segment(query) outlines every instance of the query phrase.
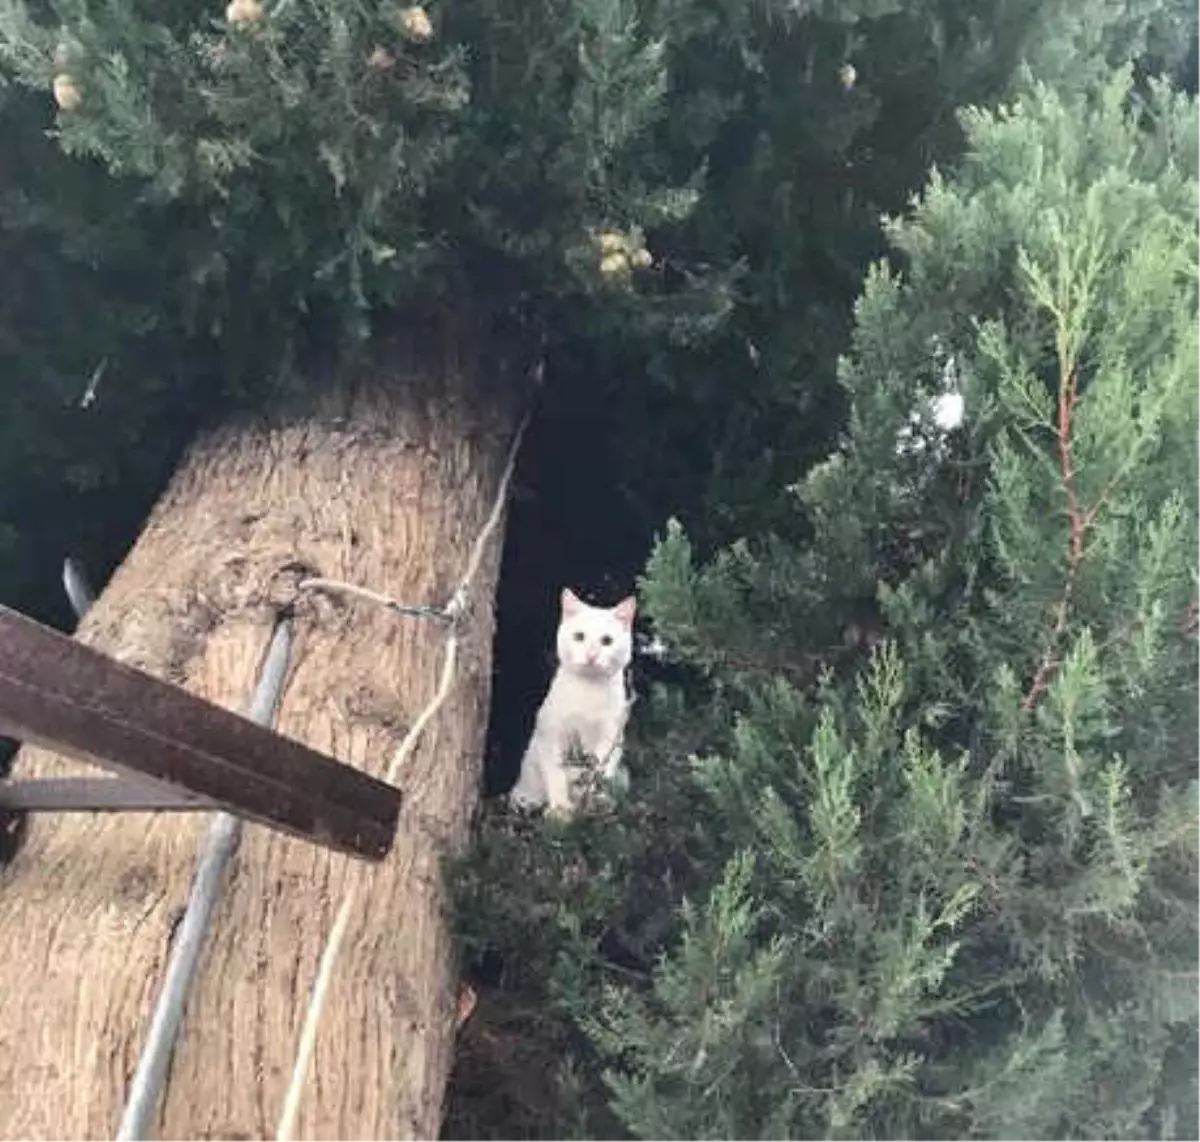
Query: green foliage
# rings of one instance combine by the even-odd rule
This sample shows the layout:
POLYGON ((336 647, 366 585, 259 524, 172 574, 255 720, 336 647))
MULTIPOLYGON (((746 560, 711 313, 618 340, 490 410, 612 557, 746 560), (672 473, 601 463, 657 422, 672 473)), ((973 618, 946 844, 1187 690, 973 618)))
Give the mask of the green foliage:
MULTIPOLYGON (((128 0, 112 0, 99 10, 80 2, 64 2, 47 23, 21 0, 6 0, 0 20, 0 60, 17 82, 46 92, 54 75, 71 77, 81 104, 58 114, 58 135, 66 153, 99 161, 150 218, 166 211, 186 226, 187 272, 172 303, 192 315, 197 331, 229 341, 248 311, 259 332, 277 330, 276 354, 309 315, 326 312, 364 337, 372 315, 404 304, 425 311, 436 301, 485 312, 519 306, 521 291, 604 297, 624 287, 601 276, 594 233, 602 229, 668 224, 688 213, 695 190, 649 178, 639 153, 663 108, 667 74, 660 18, 651 6, 638 11, 624 0, 408 9, 395 3, 282 0, 264 9, 248 0, 258 19, 232 22, 207 5, 179 4, 151 12, 128 0)), ((654 273, 637 275, 653 294, 654 273)))
POLYGON ((750 531, 792 533, 798 520, 773 493, 828 453, 846 408, 834 365, 853 323, 853 305, 869 262, 885 253, 878 217, 901 211, 934 162, 953 160, 963 144, 956 109, 965 104, 989 105, 1009 88, 1022 58, 1036 57, 1038 75, 1066 73, 1084 85, 1107 60, 1119 65, 1143 50, 1149 25, 1161 29, 1154 52, 1138 59, 1143 74, 1174 68, 1194 33, 1195 12, 1180 0, 1161 8, 1136 0, 1030 3, 1019 0, 980 0, 974 3, 719 4, 682 9, 672 28, 671 115, 658 129, 659 153, 677 163, 699 151, 704 157, 705 192, 686 223, 657 240, 665 261, 741 267, 725 321, 701 342, 682 346, 615 335, 604 322, 581 344, 569 314, 571 339, 555 357, 556 370, 603 389, 617 419, 623 468, 642 477, 629 479, 628 501, 652 529, 670 512, 678 513, 704 552, 750 531), (621 378, 646 375, 662 386, 630 385, 621 378))
POLYGON ((706 675, 705 693, 675 711, 674 743, 650 719, 639 728, 631 793, 614 818, 533 835, 518 851, 535 884, 510 885, 502 899, 508 917, 561 908, 553 932, 569 931, 580 915, 562 874, 582 845, 604 844, 584 889, 587 928, 570 939, 490 925, 497 901, 471 898, 472 955, 489 939, 511 961, 534 965, 521 982, 584 1037, 576 1053, 623 1130, 636 1137, 1187 1137, 1195 1118, 1197 903, 1196 407, 1198 266, 1195 102, 1158 83, 1134 87, 1128 68, 1092 87, 1030 85, 1002 108, 964 113, 969 152, 952 174, 936 173, 905 215, 887 223, 902 269, 871 270, 840 372, 851 410, 843 444, 783 494, 808 536, 799 543, 754 536, 701 563, 678 524, 658 544, 643 584, 643 604, 678 657, 706 675), (642 922, 654 934, 637 961, 614 966, 604 950, 611 923, 633 945, 642 922), (935 400, 949 387, 963 396, 965 419, 942 427, 935 400), (544 968, 547 948, 587 969, 544 968))
POLYGON ((536 1026, 528 1016, 491 1021, 481 1034, 514 1040, 500 1057, 543 1055, 537 1064, 550 1072, 540 1086, 560 1087, 556 1102, 541 1089, 527 1096, 528 1075, 508 1075, 488 1058, 481 1063, 461 1053, 448 1110, 450 1137, 611 1137, 619 1129, 597 1084, 597 1058, 579 1032, 609 981, 643 977, 674 942, 678 895, 706 889, 708 867, 719 867, 728 852, 707 829, 701 793, 687 778, 689 756, 700 740, 711 739, 717 724, 702 711, 686 709, 679 695, 659 686, 638 701, 639 721, 646 745, 638 754, 637 798, 621 802, 621 809, 583 817, 567 826, 522 819, 497 806, 486 806, 475 848, 454 866, 455 905, 451 917, 465 967, 494 976, 477 1019, 488 1020, 486 997, 496 994, 501 1010, 536 1013, 536 1026), (481 1118, 478 1106, 492 1107, 503 1101, 507 1118, 481 1118), (472 1092, 479 1086, 489 1091, 485 1100, 472 1092))
POLYGON ((639 717, 655 741, 640 760, 648 766, 637 803, 581 818, 569 825, 535 823, 491 807, 476 850, 458 868, 459 905, 454 921, 467 959, 482 960, 493 947, 522 948, 522 955, 504 959, 503 983, 514 992, 540 989, 548 981, 565 1002, 583 996, 606 974, 611 957, 646 968, 662 950, 661 934, 673 927, 670 904, 663 908, 660 889, 667 883, 684 892, 709 860, 715 843, 698 825, 699 792, 683 779, 692 747, 713 732, 712 720, 685 709, 678 695, 660 687, 638 703, 639 717))
MULTIPOLYGON (((790 520, 765 492, 826 451, 843 402, 830 364, 844 337, 864 264, 880 252, 877 215, 900 208, 931 160, 958 147, 953 107, 1003 87, 1022 48, 1077 5, 981 0, 966 19, 959 3, 717 6, 688 0, 431 5, 429 38, 406 31, 401 3, 286 0, 263 7, 261 21, 231 28, 221 4, 4 0, 0 7, 0 99, 13 159, 0 183, 0 238, 11 277, 0 340, 3 487, 31 489, 0 514, 17 537, 6 575, 52 576, 64 542, 109 567, 131 535, 130 522, 99 519, 95 505, 125 498, 134 521, 203 417, 227 412, 231 400, 269 401, 304 379, 330 383, 369 330, 447 309, 545 346, 554 381, 590 398, 615 426, 631 518, 643 536, 671 509, 682 513, 705 549, 761 514, 780 527, 790 520), (654 264, 609 276, 599 272, 598 233, 610 228, 648 245, 654 264), (56 113, 50 87, 56 75, 72 78, 81 106, 56 113), (82 410, 76 401, 100 369, 99 399, 82 410), (105 498, 81 502, 81 482, 105 498), (94 522, 98 540, 79 537, 94 522)), ((1143 17, 1135 5, 1098 8, 1083 26, 1140 27, 1143 17)), ((4 597, 20 602, 26 589, 0 583, 4 597)))
MULTIPOLYGON (((854 694, 858 731, 840 735, 830 710, 845 708, 847 690, 821 697, 822 714, 794 722, 793 742, 806 741, 811 785, 780 815, 772 799, 797 782, 770 752, 740 748, 725 764, 759 803, 720 802, 726 826, 757 826, 737 843, 799 869, 823 869, 792 904, 781 870, 763 877, 758 894, 798 916, 811 909, 838 942, 822 945, 823 963, 874 964, 869 979, 834 985, 835 1025, 858 1027, 859 1059, 825 1061, 812 1047, 827 1025, 785 1041, 784 1055, 803 1058, 811 1114, 799 1131, 990 1134, 1008 1126, 972 1125, 973 1090, 1025 1052, 1054 1057, 1051 1030, 1060 1019, 1068 1040, 1090 1049, 1023 1075, 1032 1136, 1142 1135, 1164 1110, 1157 1077, 1177 1026, 1196 1022, 1164 1000, 1195 967, 1195 641, 1184 634, 1195 578, 1196 181, 1194 152, 1171 155, 1146 142, 1124 108, 1129 86, 1112 81, 1094 100, 1037 89, 1003 112, 968 115, 972 152, 954 183, 935 178, 910 218, 890 228, 908 263, 903 279, 880 271, 869 280, 843 379, 854 400, 848 446, 804 481, 799 494, 814 527, 819 581, 874 592, 898 654, 882 650, 854 694), (915 399, 936 393, 931 337, 952 352, 969 413, 949 455, 895 446, 915 399), (994 1042, 966 1047, 988 1079, 965 1081, 936 1049, 912 1055, 912 1044, 955 1032, 994 1042), (930 914, 976 899, 962 938, 934 955, 930 914), (929 749, 936 742, 962 756, 950 770, 929 749), (937 994, 931 1011, 922 1010, 923 986, 937 994), (771 823, 793 822, 795 837, 771 823)), ((1177 138, 1194 129, 1194 107, 1161 88, 1146 117, 1177 138)), ((757 1136, 767 1123, 757 1118, 740 1128, 757 1136)), ((793 960, 783 980, 804 978, 793 960)))

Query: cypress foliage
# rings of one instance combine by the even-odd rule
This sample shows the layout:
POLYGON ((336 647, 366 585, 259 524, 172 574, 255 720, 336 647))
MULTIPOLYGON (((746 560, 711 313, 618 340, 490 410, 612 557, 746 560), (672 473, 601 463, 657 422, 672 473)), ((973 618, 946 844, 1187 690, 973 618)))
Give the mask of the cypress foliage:
POLYGON ((468 954, 500 945, 511 990, 539 995, 579 1037, 572 1090, 589 1088, 581 1130, 645 1137, 1188 1137, 1196 1120, 1197 676, 1197 193, 1194 101, 1155 81, 1135 92, 1128 68, 1098 85, 1060 89, 1030 80, 1003 108, 964 113, 969 153, 952 173, 935 172, 909 211, 886 226, 900 269, 880 263, 868 274, 839 376, 851 409, 843 443, 783 494, 810 534, 802 543, 753 535, 705 561, 675 523, 656 547, 642 587, 645 607, 702 698, 659 691, 643 719, 631 795, 615 816, 522 835, 492 827, 463 879, 460 925, 468 954))
POLYGON ((309 363, 321 331, 350 336, 347 348, 369 336, 372 318, 387 324, 400 306, 418 315, 439 304, 486 315, 521 311, 523 291, 611 300, 635 279, 650 294, 656 277, 639 259, 602 271, 602 232, 620 233, 636 252, 646 227, 669 225, 687 215, 697 196, 690 169, 677 182, 656 178, 656 165, 644 159, 653 125, 662 115, 667 76, 665 13, 621 2, 424 7, 389 3, 234 0, 225 12, 206 4, 178 3, 143 11, 137 3, 66 4, 51 22, 20 0, 8 0, 0 11, 0 61, 15 83, 55 96, 59 144, 67 154, 97 162, 126 187, 144 221, 171 220, 180 262, 162 307, 186 315, 193 334, 222 342, 227 388, 267 391, 309 363))

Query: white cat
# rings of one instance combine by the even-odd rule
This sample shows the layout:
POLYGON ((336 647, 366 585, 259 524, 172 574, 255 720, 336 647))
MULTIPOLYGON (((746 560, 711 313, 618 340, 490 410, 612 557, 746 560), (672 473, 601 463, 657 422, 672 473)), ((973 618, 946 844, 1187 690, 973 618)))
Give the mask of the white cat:
POLYGON ((524 808, 546 805, 550 813, 569 816, 580 802, 579 769, 567 761, 573 748, 586 754, 595 771, 609 779, 627 779, 622 766, 623 736, 632 700, 627 693, 624 673, 632 658, 632 628, 637 600, 631 595, 610 609, 585 604, 568 588, 561 595, 561 618, 556 640, 559 665, 548 692, 538 712, 534 730, 524 756, 519 778, 509 795, 511 803, 524 808))

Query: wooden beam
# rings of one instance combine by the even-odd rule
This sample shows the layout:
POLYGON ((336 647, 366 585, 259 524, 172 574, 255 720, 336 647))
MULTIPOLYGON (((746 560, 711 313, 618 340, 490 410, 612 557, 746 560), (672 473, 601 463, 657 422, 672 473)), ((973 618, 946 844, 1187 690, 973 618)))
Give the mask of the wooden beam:
POLYGON ((0 605, 0 733, 127 775, 131 770, 176 789, 183 799, 199 797, 222 809, 319 844, 365 858, 380 859, 391 850, 402 797, 396 788, 258 725, 248 719, 113 660, 99 652, 0 605))

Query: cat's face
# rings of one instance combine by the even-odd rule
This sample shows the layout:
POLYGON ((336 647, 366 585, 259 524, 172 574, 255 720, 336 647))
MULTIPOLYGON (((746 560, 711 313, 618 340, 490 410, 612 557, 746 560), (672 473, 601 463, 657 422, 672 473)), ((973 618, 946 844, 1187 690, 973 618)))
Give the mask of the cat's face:
POLYGON ((562 612, 557 637, 557 651, 560 664, 575 673, 593 677, 610 677, 624 670, 632 657, 632 630, 636 601, 632 595, 611 608, 594 607, 584 603, 568 588, 562 591, 562 612))

